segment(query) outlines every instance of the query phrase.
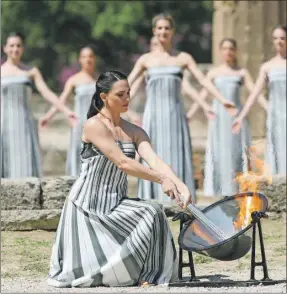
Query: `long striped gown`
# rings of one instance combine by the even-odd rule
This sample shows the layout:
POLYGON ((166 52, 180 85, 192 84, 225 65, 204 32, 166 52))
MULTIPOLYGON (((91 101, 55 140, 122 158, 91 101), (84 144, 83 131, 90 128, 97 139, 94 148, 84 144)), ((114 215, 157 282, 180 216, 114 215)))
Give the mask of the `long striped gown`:
MULTIPOLYGON (((205 196, 230 196, 238 191, 238 185, 234 180, 237 174, 247 170, 248 168, 245 155, 245 148, 249 148, 251 139, 248 123, 245 119, 242 129, 239 134, 232 134, 232 125, 233 119, 227 112, 223 106, 223 105, 214 99, 213 104, 213 108, 216 113, 216 118, 210 121, 209 125, 205 161, 204 192, 205 196)), ((241 78, 239 75, 233 75, 231 76, 226 75, 216 77, 214 82, 219 91, 225 98, 234 103, 239 111, 242 107, 240 100, 241 78)))
POLYGON ((29 106, 29 100, 32 94, 31 81, 28 76, 23 75, 21 76, 15 76, 1 77, 1 178, 8 178, 37 177, 41 176, 41 160, 40 151, 37 128, 29 106))
POLYGON ((286 67, 284 68, 279 68, 271 69, 268 73, 269 101, 269 105, 267 121, 267 143, 266 154, 267 168, 270 169, 272 174, 279 174, 286 175, 286 107, 286 67))
MULTIPOLYGON (((147 73, 146 88, 147 100, 143 116, 143 121, 142 128, 146 131, 150 138, 151 144, 156 153, 168 164, 179 178, 187 185, 195 201, 195 188, 193 174, 192 154, 190 134, 181 98, 182 68, 178 66, 161 66, 148 69, 147 73)), ((163 193, 159 184, 153 183, 143 180, 139 180, 138 191, 138 197, 142 199, 154 199, 162 203, 170 201, 170 198, 163 193)))
MULTIPOLYGON (((127 175, 118 168, 95 147, 91 144, 84 143, 81 156, 82 160, 82 166, 81 171, 69 194, 64 206, 58 227, 55 242, 52 251, 48 284, 57 287, 129 286, 136 285, 142 280, 157 284, 166 283, 177 279, 177 267, 175 247, 167 219, 161 206, 140 200, 138 201, 127 198, 127 175)), ((127 157, 135 158, 135 143, 115 141, 127 157)))
POLYGON ((87 84, 80 84, 75 87, 75 95, 74 99, 75 103, 75 112, 79 119, 79 121, 76 127, 72 128, 70 138, 70 142, 69 149, 67 154, 66 169, 66 174, 70 176, 76 176, 79 174, 81 166, 80 154, 81 150, 81 137, 83 124, 85 123, 92 96, 95 92, 95 83, 89 83, 87 84))

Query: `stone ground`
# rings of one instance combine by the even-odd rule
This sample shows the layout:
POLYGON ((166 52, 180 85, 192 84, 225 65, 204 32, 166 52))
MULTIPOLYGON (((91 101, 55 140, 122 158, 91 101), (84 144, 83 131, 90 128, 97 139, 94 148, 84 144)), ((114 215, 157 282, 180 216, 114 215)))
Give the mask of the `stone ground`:
MULTIPOLYGON (((130 292, 145 293, 187 293, 209 292, 238 293, 246 292, 259 293, 286 293, 286 283, 271 286, 233 287, 210 288, 186 287, 168 287, 167 285, 144 288, 136 287, 106 288, 100 287, 83 289, 79 288, 57 289, 48 286, 45 280, 48 272, 51 249, 56 232, 40 231, 25 232, 2 232, 1 253, 1 262, 2 266, 1 271, 2 280, 1 287, 1 293, 46 293, 50 292, 61 293, 88 293, 93 292, 104 293, 111 293, 115 292, 124 293, 130 292)), ((270 278, 286 280, 286 220, 283 219, 275 220, 268 219, 263 221, 263 228, 267 259, 270 278)), ((250 272, 250 251, 246 256, 238 260, 230 262, 224 262, 215 260, 198 254, 194 254, 196 272, 201 281, 248 280, 250 272)), ((177 240, 179 226, 177 222, 170 222, 175 240, 177 240)), ((260 270, 258 271, 258 279, 262 278, 260 270)), ((187 269, 184 269, 184 276, 188 275, 187 269)))

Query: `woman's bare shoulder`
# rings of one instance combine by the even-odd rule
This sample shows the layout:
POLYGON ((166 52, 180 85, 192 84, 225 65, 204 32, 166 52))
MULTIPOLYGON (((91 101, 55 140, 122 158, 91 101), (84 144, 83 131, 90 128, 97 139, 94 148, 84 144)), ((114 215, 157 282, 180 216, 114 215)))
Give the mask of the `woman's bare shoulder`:
POLYGON ((92 131, 93 133, 97 134, 108 131, 108 129, 104 123, 103 123, 96 115, 92 117, 88 119, 87 119, 83 126, 83 130, 85 132, 83 133, 92 131))
POLYGON ((145 137, 143 138, 148 138, 148 136, 146 132, 140 127, 126 120, 122 119, 122 123, 124 130, 124 131, 128 136, 132 142, 137 143, 139 139, 145 137))

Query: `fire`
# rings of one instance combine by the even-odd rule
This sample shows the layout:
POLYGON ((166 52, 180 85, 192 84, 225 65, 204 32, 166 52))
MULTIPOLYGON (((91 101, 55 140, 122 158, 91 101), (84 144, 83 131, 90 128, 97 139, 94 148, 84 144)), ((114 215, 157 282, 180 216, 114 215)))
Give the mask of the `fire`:
POLYGON ((258 194, 259 183, 266 182, 269 184, 272 182, 272 178, 269 173, 265 163, 262 159, 258 158, 258 152, 255 146, 253 146, 246 150, 246 156, 248 167, 248 171, 243 173, 238 174, 235 179, 239 186, 240 193, 248 192, 252 192, 254 195, 246 197, 241 197, 237 199, 240 209, 237 219, 234 223, 234 228, 237 230, 244 228, 250 224, 251 220, 251 213, 254 211, 258 211, 262 209, 262 203, 258 194))
POLYGON ((260 211, 262 208, 262 202, 258 195, 255 191, 252 196, 244 197, 242 197, 237 200, 239 205, 240 209, 237 219, 234 222, 234 227, 237 231, 244 228, 250 224, 252 219, 251 215, 253 211, 260 211))

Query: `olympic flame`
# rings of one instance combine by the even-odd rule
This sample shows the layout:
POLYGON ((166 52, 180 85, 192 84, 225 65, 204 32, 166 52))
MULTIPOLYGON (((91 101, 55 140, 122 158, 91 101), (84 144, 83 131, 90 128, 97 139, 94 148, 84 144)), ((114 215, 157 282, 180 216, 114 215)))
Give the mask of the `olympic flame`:
POLYGON ((272 177, 271 177, 264 160, 260 159, 256 147, 253 146, 246 150, 246 158, 248 166, 248 171, 238 174, 235 179, 239 186, 240 193, 252 192, 253 193, 252 197, 239 197, 237 201, 240 208, 239 212, 238 217, 234 223, 235 229, 239 230, 244 228, 251 223, 251 215, 253 211, 260 211, 262 208, 262 202, 258 194, 259 187, 260 183, 265 182, 269 184, 272 182, 272 177))

